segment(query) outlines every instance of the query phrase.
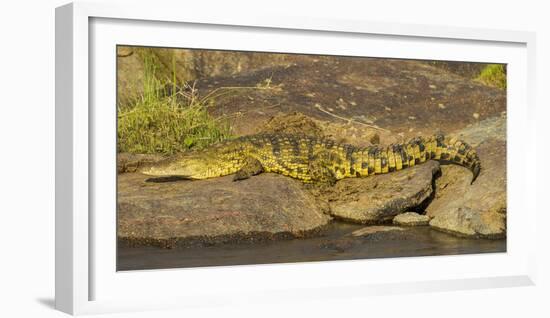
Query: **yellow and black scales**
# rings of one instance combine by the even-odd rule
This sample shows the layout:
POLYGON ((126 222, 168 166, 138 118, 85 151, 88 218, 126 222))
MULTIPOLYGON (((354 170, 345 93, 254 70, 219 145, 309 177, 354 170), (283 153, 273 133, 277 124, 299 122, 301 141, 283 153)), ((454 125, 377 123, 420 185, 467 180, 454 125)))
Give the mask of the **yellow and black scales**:
POLYGON ((338 143, 330 139, 301 135, 270 133, 261 134, 245 136, 219 143, 202 150, 183 153, 154 165, 140 169, 141 173, 161 177, 173 177, 187 179, 203 179, 235 174, 235 180, 245 179, 262 172, 272 172, 298 179, 306 183, 334 184, 337 180, 353 177, 363 177, 397 171, 420 164, 431 159, 461 165, 470 169, 473 174, 472 183, 480 172, 480 161, 474 149, 466 143, 455 138, 449 139, 437 134, 428 138, 416 137, 403 144, 394 144, 384 147, 377 146, 359 147, 343 143, 338 143))

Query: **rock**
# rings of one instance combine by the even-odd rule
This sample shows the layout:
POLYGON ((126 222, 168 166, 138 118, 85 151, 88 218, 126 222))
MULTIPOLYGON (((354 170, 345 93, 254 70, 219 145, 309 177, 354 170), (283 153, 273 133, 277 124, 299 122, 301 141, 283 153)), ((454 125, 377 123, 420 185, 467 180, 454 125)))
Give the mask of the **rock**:
MULTIPOLYGON (((322 63, 311 63, 304 59, 289 66, 252 71, 236 77, 214 77, 198 83, 198 89, 205 93, 220 86, 233 87, 252 87, 267 78, 271 79, 273 89, 235 92, 229 97, 216 100, 216 107, 211 109, 215 115, 242 114, 232 127, 236 134, 250 134, 272 117, 281 113, 289 114, 297 111, 313 119, 338 125, 354 125, 367 135, 379 134, 381 144, 388 144, 399 140, 387 139, 402 133, 405 140, 417 135, 430 135, 440 131, 446 134, 459 130, 482 119, 492 117, 506 110, 506 91, 486 86, 471 79, 421 61, 390 59, 346 57, 321 57, 322 63), (479 120, 473 117, 474 112, 479 115, 479 120)), ((335 134, 334 137, 350 137, 351 134, 335 134)), ((473 63, 460 63, 471 67, 473 63)))
POLYGON ((389 221, 395 216, 413 207, 421 205, 432 193, 432 183, 433 177, 439 170, 439 162, 429 161, 412 168, 386 174, 363 178, 353 178, 341 180, 326 194, 329 198, 331 215, 339 219, 352 222, 366 224, 377 224, 389 221))
POLYGON ((430 220, 430 217, 426 215, 421 215, 415 212, 407 212, 398 215, 393 218, 393 224, 404 226, 415 226, 428 225, 430 220))
POLYGON ((369 226, 352 232, 351 235, 356 237, 363 236, 367 236, 382 232, 399 231, 403 231, 403 229, 398 227, 392 226, 369 226))
POLYGON ((321 244, 322 249, 331 249, 341 253, 361 245, 366 241, 372 242, 377 241, 382 241, 401 240, 407 236, 404 229, 393 226, 367 226, 340 237, 328 239, 321 244))
POLYGON ((495 238, 501 238, 506 236, 506 163, 505 116, 482 121, 479 125, 465 129, 461 134, 463 139, 472 142, 476 149, 481 162, 482 169, 480 174, 474 183, 470 184, 471 174, 458 166, 441 166, 442 173, 440 178, 436 180, 436 195, 426 210, 428 216, 432 217, 430 224, 433 228, 458 235, 472 237, 495 238))
POLYGON ((167 247, 222 243, 230 241, 251 241, 282 238, 304 237, 319 233, 331 218, 326 213, 327 206, 320 203, 308 192, 304 190, 300 182, 287 177, 273 174, 263 174, 243 181, 233 182, 231 176, 200 181, 188 181, 157 183, 145 182, 146 176, 135 173, 127 173, 118 175, 118 237, 121 242, 132 245, 153 245, 167 247))
POLYGON ((376 242, 404 241, 415 240, 415 234, 407 229, 395 226, 383 226, 377 225, 375 226, 368 226, 353 232, 349 236, 342 237, 342 241, 350 240, 355 245, 360 245, 360 242, 376 242))

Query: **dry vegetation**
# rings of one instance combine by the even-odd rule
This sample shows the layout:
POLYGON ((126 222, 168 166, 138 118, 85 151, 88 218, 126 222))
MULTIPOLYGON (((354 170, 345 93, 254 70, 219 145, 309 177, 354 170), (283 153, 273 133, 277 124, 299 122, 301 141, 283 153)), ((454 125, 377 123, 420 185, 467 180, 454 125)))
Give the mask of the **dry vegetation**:
POLYGON ((129 105, 119 106, 118 113, 117 143, 119 152, 144 153, 156 153, 171 154, 195 147, 199 148, 224 139, 230 136, 230 128, 226 118, 213 118, 208 112, 208 108, 214 105, 214 93, 204 97, 198 96, 198 91, 187 83, 178 84, 176 80, 176 71, 174 63, 171 79, 164 79, 157 76, 158 67, 153 54, 142 53, 144 67, 143 94, 129 105))

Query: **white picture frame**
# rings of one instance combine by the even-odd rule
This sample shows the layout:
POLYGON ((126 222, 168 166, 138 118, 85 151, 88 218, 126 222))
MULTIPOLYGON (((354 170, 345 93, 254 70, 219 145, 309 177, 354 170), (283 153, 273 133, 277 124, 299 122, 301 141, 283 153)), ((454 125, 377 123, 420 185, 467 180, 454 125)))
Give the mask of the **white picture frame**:
MULTIPOLYGON (((301 19, 282 16, 226 15, 135 5, 123 6, 114 1, 107 4, 72 3, 56 9, 56 299, 56 309, 72 314, 81 314, 246 302, 277 302, 381 294, 468 289, 530 285, 535 283, 535 175, 508 170, 508 223, 514 225, 509 228, 507 252, 495 254, 287 264, 234 266, 192 269, 145 271, 117 273, 112 265, 114 217, 91 213, 100 205, 113 206, 108 200, 98 200, 97 185, 101 185, 101 191, 112 193, 108 170, 116 171, 116 165, 108 167, 114 148, 98 146, 100 141, 109 138, 109 131, 102 133, 95 128, 98 123, 112 123, 116 117, 108 118, 113 110, 93 108, 94 103, 113 100, 115 86, 110 86, 115 69, 96 65, 113 66, 101 55, 115 43, 181 47, 185 44, 173 40, 174 34, 184 27, 191 35, 207 27, 209 35, 200 32, 201 37, 189 37, 200 47, 257 50, 263 41, 224 41, 225 37, 246 38, 252 35, 285 36, 285 42, 294 43, 294 48, 282 48, 273 41, 271 50, 298 53, 327 53, 322 46, 299 46, 300 36, 354 43, 358 38, 385 43, 373 46, 377 51, 369 51, 369 56, 445 59, 481 61, 483 54, 492 56, 491 61, 509 64, 508 115, 508 167, 518 164, 523 157, 532 158, 536 157, 534 114, 535 34, 530 32, 475 29, 358 21, 321 19, 301 19), (185 287, 165 288, 164 294, 154 287, 180 280, 186 281, 185 287), (405 42, 409 45, 407 56, 394 51, 405 42), (440 49, 426 53, 425 49, 435 43, 440 49), (398 271, 404 266, 409 268, 412 277, 398 271), (472 49, 469 57, 466 50, 452 50, 459 47, 472 49), (103 89, 101 96, 93 94, 95 89, 103 89), (97 232, 108 233, 101 238, 93 234, 97 232), (99 88, 98 78, 107 88, 99 88), (223 38, 215 32, 226 32, 223 38), (342 274, 328 276, 331 271, 342 274)), ((350 45, 347 55, 362 55, 362 51, 350 45)))

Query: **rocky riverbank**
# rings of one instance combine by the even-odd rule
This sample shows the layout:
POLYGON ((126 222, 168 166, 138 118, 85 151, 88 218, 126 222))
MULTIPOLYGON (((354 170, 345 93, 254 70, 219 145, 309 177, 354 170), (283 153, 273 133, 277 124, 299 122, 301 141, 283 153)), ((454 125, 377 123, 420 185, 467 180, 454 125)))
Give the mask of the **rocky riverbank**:
POLYGON ((264 69, 247 71, 239 75, 208 77, 198 81, 197 89, 207 91, 216 86, 252 86, 268 78, 272 89, 253 90, 231 94, 220 100, 212 111, 236 115, 232 124, 236 135, 268 131, 298 133, 330 137, 336 140, 362 146, 400 142, 412 136, 440 133, 459 136, 477 149, 482 165, 481 173, 474 184, 470 184, 472 173, 463 167, 443 165, 433 161, 403 171, 360 179, 343 179, 330 189, 312 189, 293 179, 273 174, 262 174, 236 183, 229 177, 206 180, 159 183, 145 182, 146 177, 134 172, 140 165, 162 159, 157 155, 118 154, 118 237, 126 245, 154 245, 163 247, 213 245, 224 243, 312 237, 325 235, 327 226, 336 221, 367 225, 393 224, 392 229, 428 225, 431 229, 462 237, 499 239, 506 237, 506 91, 485 86, 446 70, 415 61, 348 58, 344 59, 324 58, 318 60, 290 61, 264 69))
MULTIPOLYGON (((459 166, 441 165, 435 161, 430 161, 412 168, 392 173, 364 178, 341 179, 334 187, 318 189, 306 186, 296 180, 279 175, 266 173, 234 183, 231 176, 200 181, 187 181, 156 183, 146 182, 147 177, 133 172, 120 173, 118 177, 118 203, 119 237, 131 245, 154 245, 168 247, 199 244, 209 245, 233 241, 282 239, 306 237, 322 234, 325 226, 333 220, 369 225, 392 223, 406 226, 402 213, 413 211, 428 219, 429 225, 435 229, 461 236, 491 238, 503 238, 506 233, 506 208, 505 143, 501 135, 505 117, 501 116, 483 122, 457 133, 476 147, 483 166, 482 171, 475 183, 471 184, 471 172, 459 166)), ((133 171, 141 162, 149 163, 162 157, 120 155, 119 171, 133 171)))

